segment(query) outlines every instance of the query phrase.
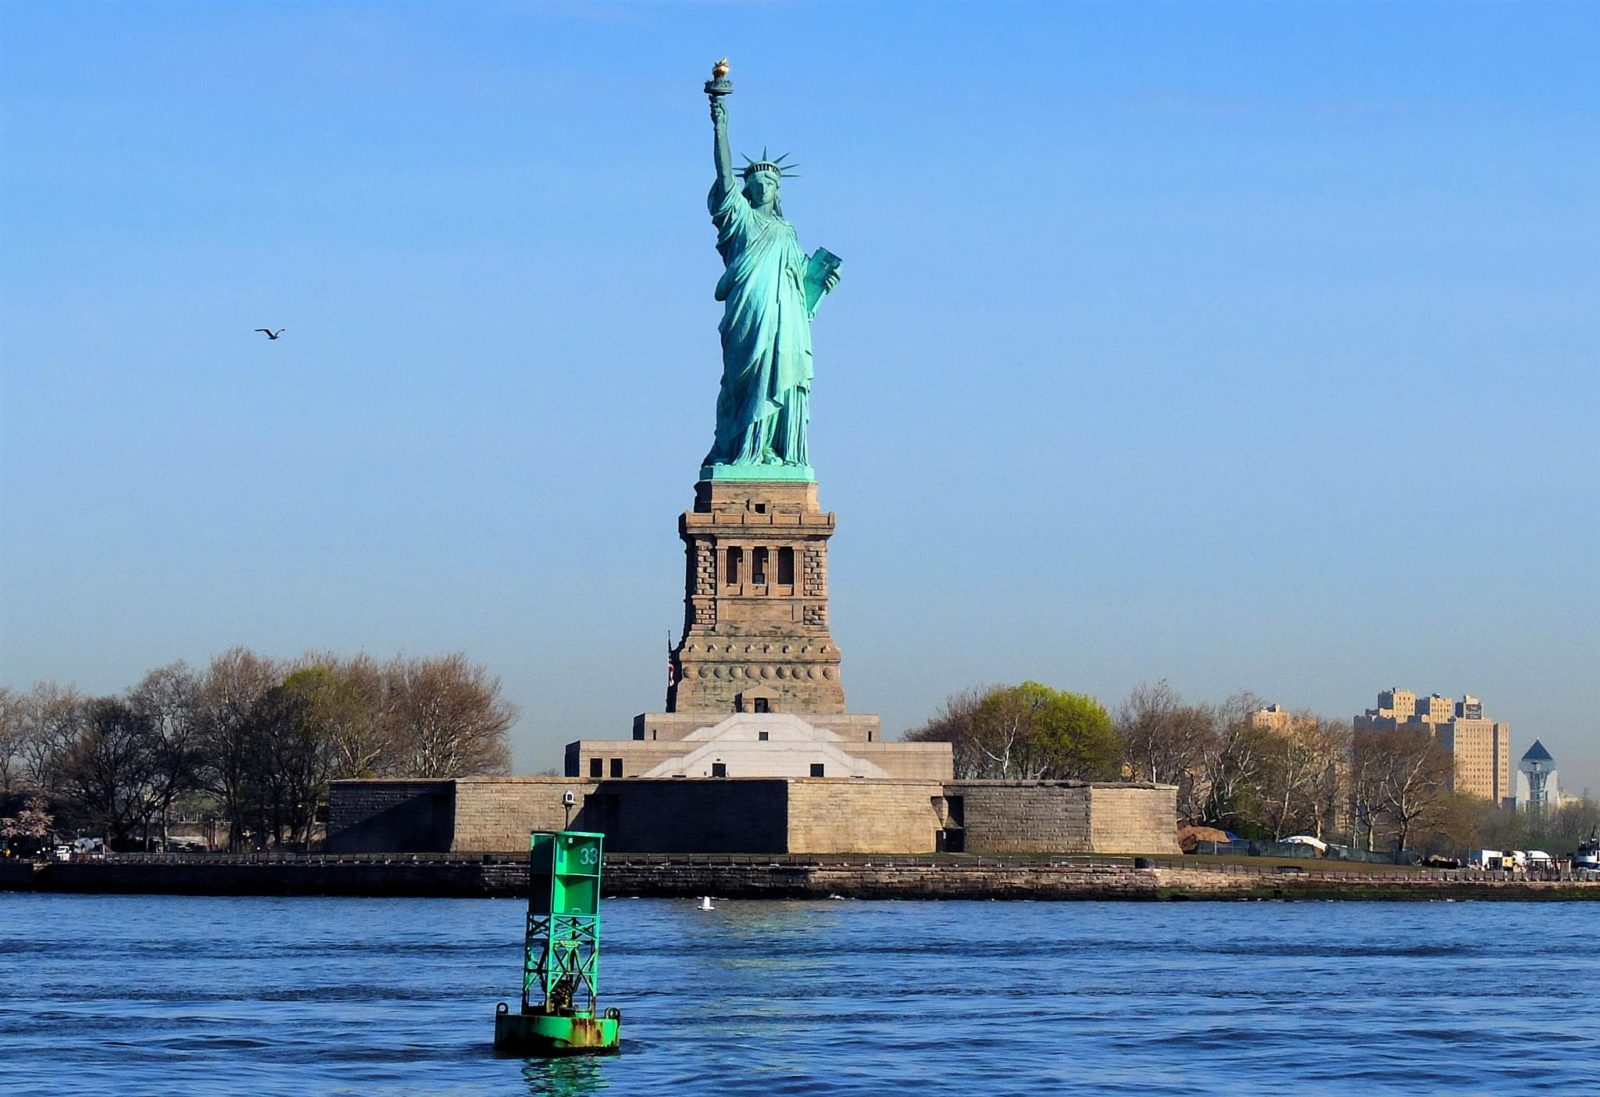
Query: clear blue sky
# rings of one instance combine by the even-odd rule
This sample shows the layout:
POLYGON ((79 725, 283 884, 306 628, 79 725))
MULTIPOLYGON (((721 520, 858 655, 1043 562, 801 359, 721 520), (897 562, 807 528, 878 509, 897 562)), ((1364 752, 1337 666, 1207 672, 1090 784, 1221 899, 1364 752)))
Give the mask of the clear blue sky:
POLYGON ((717 56, 733 58, 735 151, 791 151, 804 167, 784 196, 802 243, 844 256, 843 283, 817 320, 812 446, 825 506, 838 511, 831 590, 850 706, 907 729, 967 684, 1032 678, 1117 703, 1136 682, 1164 678, 1197 699, 1249 688, 1287 706, 1349 717, 1390 685, 1480 697, 1522 750, 1542 737, 1572 789, 1600 781, 1600 5, 1558 4, 11 3, 0 9, 0 426, 0 683, 22 688, 43 677, 114 692, 154 666, 244 644, 267 654, 464 651, 496 672, 526 713, 514 735, 520 769, 554 766, 567 739, 627 734, 631 715, 663 704, 665 635, 681 624, 682 552, 674 530, 710 438, 718 371, 709 126, 701 84, 717 56))

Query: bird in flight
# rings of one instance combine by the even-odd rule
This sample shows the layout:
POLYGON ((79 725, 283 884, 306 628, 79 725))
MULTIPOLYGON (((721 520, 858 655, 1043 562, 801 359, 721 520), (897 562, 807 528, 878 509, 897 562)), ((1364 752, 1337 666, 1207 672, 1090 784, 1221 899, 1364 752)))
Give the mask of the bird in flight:
POLYGON ((275 332, 264 328, 254 329, 254 331, 263 333, 271 340, 277 340, 285 329, 279 329, 275 332))

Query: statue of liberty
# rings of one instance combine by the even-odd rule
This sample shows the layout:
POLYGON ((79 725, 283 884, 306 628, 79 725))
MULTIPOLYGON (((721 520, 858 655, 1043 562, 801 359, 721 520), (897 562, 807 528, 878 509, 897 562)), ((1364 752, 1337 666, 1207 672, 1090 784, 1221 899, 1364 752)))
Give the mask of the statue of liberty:
POLYGON ((713 79, 706 84, 714 130, 714 155, 717 174, 708 203, 725 269, 715 289, 715 299, 726 303, 720 330, 723 365, 713 446, 703 462, 702 478, 813 480, 806 443, 813 366, 810 323, 819 302, 839 282, 838 258, 822 248, 809 258, 799 247, 794 227, 783 217, 779 181, 792 173, 792 166, 763 155, 736 173, 728 141, 726 99, 732 89, 725 59, 713 69, 713 79))

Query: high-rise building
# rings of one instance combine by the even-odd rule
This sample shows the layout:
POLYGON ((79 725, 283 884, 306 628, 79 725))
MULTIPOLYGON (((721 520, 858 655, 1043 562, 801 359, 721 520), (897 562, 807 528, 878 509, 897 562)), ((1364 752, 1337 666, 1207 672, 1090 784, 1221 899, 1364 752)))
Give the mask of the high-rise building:
POLYGON ((1414 692, 1397 688, 1383 691, 1378 695, 1378 709, 1368 711, 1366 715, 1391 721, 1388 726, 1392 728, 1395 720, 1402 722, 1412 718, 1416 711, 1416 696, 1414 692))
POLYGON ((1509 725, 1485 719, 1455 718, 1436 725, 1435 735, 1441 745, 1451 752, 1454 762, 1453 790, 1489 799, 1497 803, 1512 796, 1509 725))
POLYGON ((1407 727, 1425 729, 1453 756, 1452 790, 1499 802, 1512 796, 1509 723, 1498 723, 1484 717, 1481 700, 1466 694, 1458 703, 1436 693, 1420 699, 1412 692, 1396 688, 1379 692, 1377 706, 1354 718, 1357 729, 1394 730, 1407 727))
POLYGON ((1416 719, 1424 723, 1437 725, 1447 723, 1454 715, 1455 706, 1451 699, 1435 693, 1426 698, 1419 698, 1417 704, 1416 719))

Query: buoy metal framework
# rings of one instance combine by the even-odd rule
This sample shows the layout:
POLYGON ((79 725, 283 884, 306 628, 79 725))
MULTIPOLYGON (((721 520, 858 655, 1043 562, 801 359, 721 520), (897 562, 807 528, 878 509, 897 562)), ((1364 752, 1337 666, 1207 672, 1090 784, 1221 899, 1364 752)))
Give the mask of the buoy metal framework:
POLYGON ((603 834, 567 830, 530 833, 529 871, 530 889, 526 925, 522 992, 519 1012, 512 1012, 505 1002, 496 1005, 495 1044, 496 1051, 537 1056, 615 1052, 619 1046, 620 1012, 612 1007, 601 1012, 598 1003, 599 984, 601 875, 603 859, 603 834))

